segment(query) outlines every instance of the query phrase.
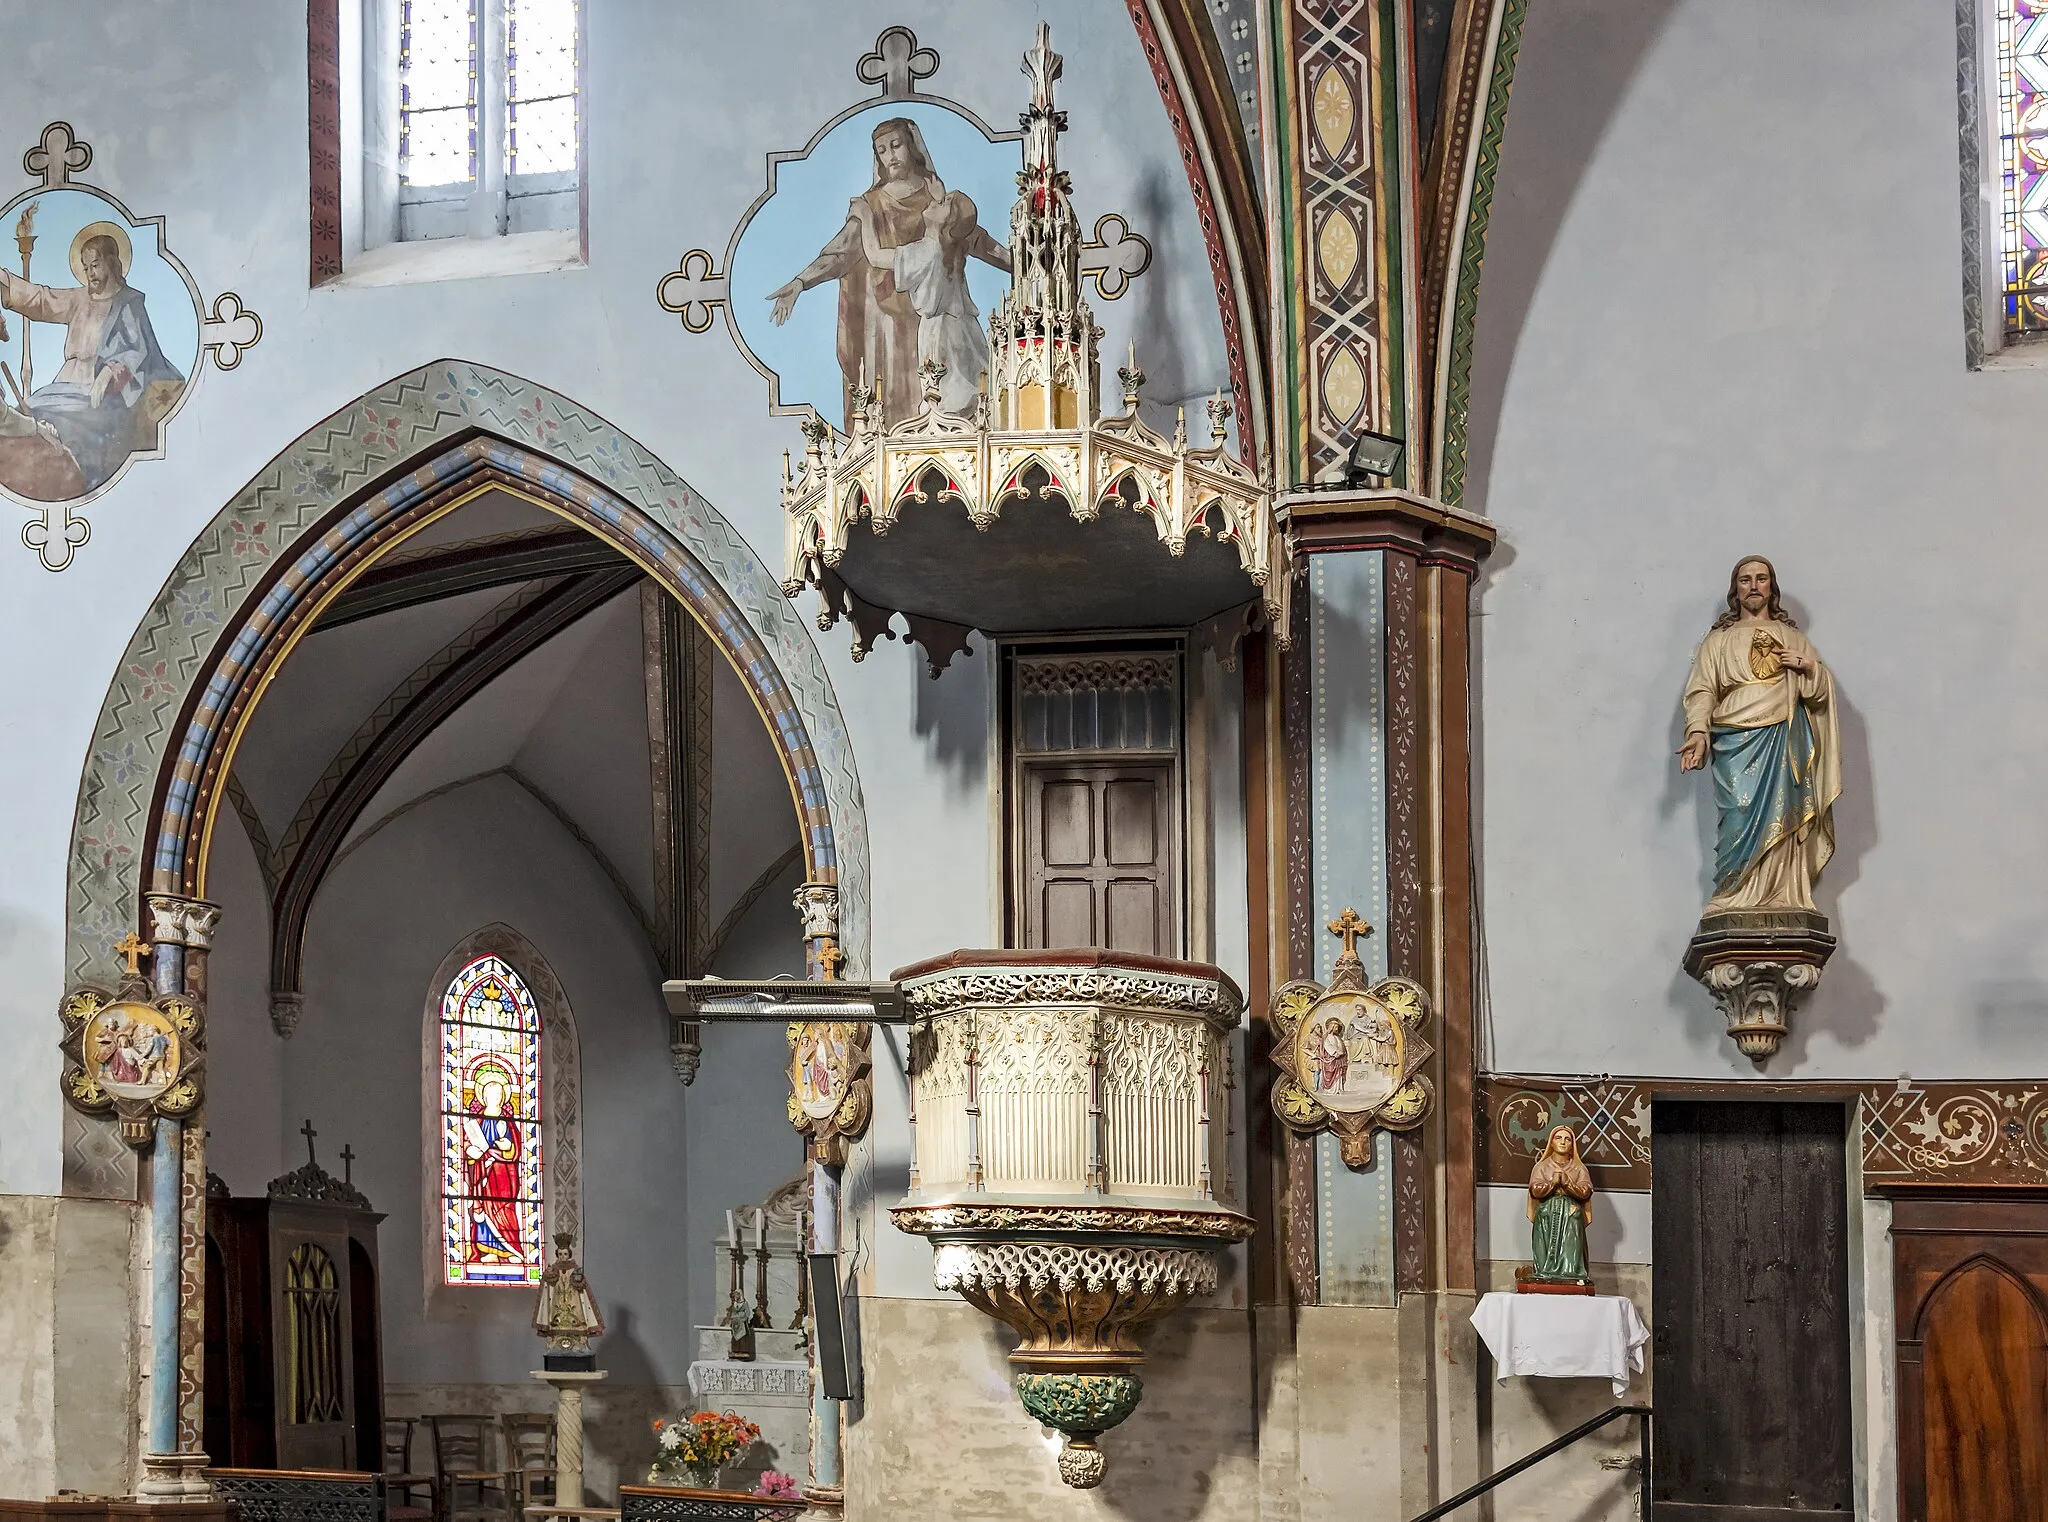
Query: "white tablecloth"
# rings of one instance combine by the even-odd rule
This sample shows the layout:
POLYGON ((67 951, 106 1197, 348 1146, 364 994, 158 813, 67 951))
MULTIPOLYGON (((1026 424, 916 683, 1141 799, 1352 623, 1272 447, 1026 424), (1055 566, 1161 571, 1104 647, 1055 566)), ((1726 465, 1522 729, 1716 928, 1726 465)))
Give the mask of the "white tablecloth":
POLYGON ((1640 1372, 1649 1332, 1631 1301, 1624 1297, 1506 1293, 1494 1292, 1482 1297, 1470 1320, 1493 1356, 1499 1382, 1513 1376, 1610 1378, 1615 1396, 1625 1395, 1632 1370, 1640 1372))

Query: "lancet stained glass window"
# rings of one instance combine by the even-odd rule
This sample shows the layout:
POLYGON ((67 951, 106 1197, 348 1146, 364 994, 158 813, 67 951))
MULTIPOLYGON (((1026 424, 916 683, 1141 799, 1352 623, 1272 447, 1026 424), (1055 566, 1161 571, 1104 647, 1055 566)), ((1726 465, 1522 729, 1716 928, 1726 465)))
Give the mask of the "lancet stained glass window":
POLYGON ((503 959, 488 954, 471 961, 453 979, 442 998, 440 1060, 444 1277, 450 1285, 538 1284, 543 1270, 540 1020, 530 991, 503 959))
POLYGON ((2005 326, 2009 336, 2048 332, 2048 0, 1997 0, 1998 123, 2002 177, 2000 209, 2005 326))

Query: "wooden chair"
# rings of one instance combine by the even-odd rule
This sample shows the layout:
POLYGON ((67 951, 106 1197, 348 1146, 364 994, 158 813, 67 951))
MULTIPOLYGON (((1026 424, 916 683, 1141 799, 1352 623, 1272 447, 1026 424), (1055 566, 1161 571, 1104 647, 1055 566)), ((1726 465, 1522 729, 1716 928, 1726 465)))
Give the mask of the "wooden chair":
POLYGON ((433 1433, 440 1508, 439 1522, 517 1522, 519 1481, 517 1471, 493 1467, 495 1419, 482 1415, 431 1415, 426 1418, 433 1433))
POLYGON ((414 1417, 387 1417, 383 1423, 381 1485, 385 1494, 385 1522, 433 1522, 439 1516, 438 1483, 434 1474, 415 1471, 413 1460, 413 1439, 419 1419, 414 1417), (416 1503, 414 1491, 425 1490, 427 1503, 423 1508, 416 1503))
POLYGON ((521 1484, 520 1505, 552 1505, 555 1499, 557 1468, 555 1417, 549 1412, 505 1413, 500 1419, 503 1427, 507 1462, 513 1466, 521 1484))

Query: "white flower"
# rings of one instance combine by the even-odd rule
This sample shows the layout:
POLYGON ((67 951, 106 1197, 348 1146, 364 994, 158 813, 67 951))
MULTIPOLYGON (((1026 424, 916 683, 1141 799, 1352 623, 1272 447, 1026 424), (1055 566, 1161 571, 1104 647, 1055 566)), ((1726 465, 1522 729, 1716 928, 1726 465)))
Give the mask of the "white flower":
POLYGON ((684 1436, 684 1431, 680 1424, 673 1423, 665 1427, 660 1437, 660 1446, 665 1449, 673 1450, 681 1447, 684 1436))

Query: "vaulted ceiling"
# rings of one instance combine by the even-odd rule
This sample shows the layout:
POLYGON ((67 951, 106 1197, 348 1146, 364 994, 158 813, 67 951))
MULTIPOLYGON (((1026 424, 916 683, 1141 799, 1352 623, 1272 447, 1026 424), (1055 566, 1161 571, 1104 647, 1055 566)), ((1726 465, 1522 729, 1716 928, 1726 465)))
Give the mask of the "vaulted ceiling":
MULTIPOLYGON (((661 773, 650 754, 650 683, 659 684, 643 613, 644 577, 632 563, 581 530, 519 498, 494 490, 423 529, 373 566, 327 608, 272 681, 236 750, 228 795, 253 848, 272 906, 272 990, 296 990, 304 928, 326 874, 355 847, 428 799, 492 778, 509 778, 533 796, 597 863, 666 961, 668 909, 658 886, 663 870, 661 773)), ((712 743, 708 752, 712 807, 697 819, 710 854, 698 963, 707 967, 746 909, 797 861, 797 822, 773 749, 735 674, 719 659, 712 673, 712 743)))

